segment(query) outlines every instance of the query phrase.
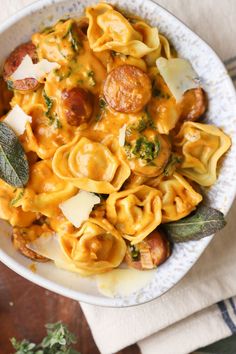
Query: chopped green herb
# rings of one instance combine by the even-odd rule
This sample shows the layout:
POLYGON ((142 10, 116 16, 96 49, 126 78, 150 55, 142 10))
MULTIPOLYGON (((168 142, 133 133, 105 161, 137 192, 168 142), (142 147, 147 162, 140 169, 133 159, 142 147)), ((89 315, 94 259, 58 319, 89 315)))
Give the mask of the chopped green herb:
POLYGON ((167 93, 161 91, 160 88, 156 87, 156 84, 155 79, 152 83, 152 95, 153 97, 157 97, 161 99, 170 99, 171 96, 167 93))
POLYGON ((68 76, 69 78, 72 72, 72 69, 69 67, 67 71, 64 73, 59 70, 61 69, 55 69, 54 71, 55 75, 59 77, 59 81, 61 81, 68 78, 68 76))
POLYGON ((101 98, 99 100, 99 107, 103 109, 106 107, 107 103, 106 103, 105 99, 101 98))
POLYGON ((132 154, 136 156, 138 158, 140 158, 148 162, 149 163, 157 157, 159 153, 160 149, 160 144, 158 140, 156 140, 153 142, 148 140, 145 136, 141 136, 136 142, 132 150, 132 154))
POLYGON ((95 75, 94 71, 90 70, 92 71, 88 71, 87 75, 89 79, 89 84, 90 86, 94 86, 96 85, 96 81, 94 77, 95 75))
POLYGON ((78 35, 74 29, 73 28, 73 22, 69 27, 67 31, 63 37, 63 39, 67 37, 71 44, 72 48, 75 52, 78 52, 82 46, 79 40, 78 35))
POLYGON ((112 49, 110 53, 112 57, 114 57, 118 54, 113 50, 112 49))
POLYGON ((24 193, 24 189, 22 190, 17 194, 19 195, 15 195, 17 196, 11 200, 10 205, 13 206, 23 197, 24 193))
POLYGON ((140 259, 140 252, 135 245, 130 245, 129 248, 131 256, 133 261, 139 261, 140 259))
POLYGON ((52 125, 55 121, 56 117, 57 118, 55 113, 52 113, 51 110, 53 106, 53 101, 46 93, 44 89, 43 91, 43 95, 47 108, 47 112, 46 110, 45 114, 49 119, 49 125, 52 125))
POLYGON ((45 27, 41 33, 44 34, 49 34, 55 32, 55 29, 54 28, 49 26, 50 27, 45 27))
POLYGON ((47 107, 46 116, 49 116, 50 114, 51 109, 53 105, 53 100, 47 95, 45 90, 43 90, 43 97, 45 101, 47 107))
POLYGON ((7 86, 8 90, 13 91, 14 89, 14 82, 11 80, 7 80, 7 86))
POLYGON ((181 163, 183 159, 182 157, 174 153, 172 153, 170 157, 166 166, 165 165, 164 174, 165 176, 169 176, 173 174, 175 170, 176 166, 176 165, 181 163))
POLYGON ((108 194, 94 193, 96 195, 102 200, 106 200, 109 196, 108 194))
POLYGON ((56 127, 57 129, 61 129, 62 127, 62 125, 59 119, 57 117, 56 119, 56 127))
POLYGON ((102 114, 104 111, 107 105, 107 104, 104 98, 100 97, 102 98, 99 98, 99 100, 98 104, 100 109, 97 115, 96 114, 95 120, 98 121, 101 119, 102 114))
POLYGON ((149 128, 155 129, 155 126, 151 116, 149 112, 146 109, 146 113, 138 122, 138 124, 134 124, 130 126, 126 129, 126 131, 128 135, 132 133, 132 131, 136 131, 140 133, 149 128))

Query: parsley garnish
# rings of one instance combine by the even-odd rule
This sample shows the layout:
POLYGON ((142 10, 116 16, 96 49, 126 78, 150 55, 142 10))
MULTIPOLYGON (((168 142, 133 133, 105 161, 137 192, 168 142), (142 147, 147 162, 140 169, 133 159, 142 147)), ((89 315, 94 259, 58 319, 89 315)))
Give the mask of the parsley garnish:
POLYGON ((53 324, 49 324, 45 326, 47 330, 47 336, 43 339, 41 343, 37 344, 29 342, 29 341, 24 339, 23 341, 19 342, 14 338, 11 339, 12 346, 16 350, 15 354, 64 354, 62 353, 69 354, 79 354, 79 352, 72 348, 71 345, 76 343, 76 338, 74 334, 70 333, 66 325, 65 325, 60 322, 53 324))
POLYGON ((171 96, 167 93, 164 92, 159 89, 161 88, 156 87, 156 84, 155 79, 152 83, 152 95, 153 97, 157 97, 161 99, 161 98, 166 99, 170 99, 171 96))
POLYGON ((98 121, 99 121, 107 105, 107 104, 104 98, 100 97, 102 98, 99 98, 99 100, 98 104, 100 109, 97 115, 96 116, 95 120, 98 121))
POLYGON ((132 133, 132 131, 136 131, 140 133, 149 128, 155 129, 155 125, 149 112, 146 109, 145 115, 137 122, 139 123, 135 125, 135 124, 132 125, 127 128, 126 131, 128 134, 128 135, 132 133))
POLYGON ((168 161, 166 167, 165 165, 164 174, 165 176, 169 176, 173 174, 175 170, 176 166, 176 165, 181 163, 183 159, 182 157, 174 153, 172 153, 168 161))
POLYGON ((79 40, 78 35, 74 29, 72 28, 75 27, 71 23, 66 33, 63 37, 64 38, 68 37, 69 42, 70 41, 72 48, 75 52, 78 52, 82 46, 79 40))
POLYGON ((95 75, 94 71, 90 70, 91 71, 88 71, 87 75, 89 79, 89 84, 90 86, 94 86, 96 85, 96 81, 94 77, 95 75))
POLYGON ((7 86, 8 90, 13 91, 14 89, 14 82, 11 80, 7 80, 7 86))
POLYGON ((129 248, 131 256, 133 261, 139 261, 140 257, 140 252, 134 245, 130 245, 129 248))
POLYGON ((17 194, 19 195, 17 195, 11 200, 10 205, 13 206, 23 197, 24 193, 24 188, 23 190, 19 190, 21 191, 17 194))
POLYGON ((43 91, 43 95, 47 108, 47 112, 46 110, 45 114, 49 119, 49 125, 50 125, 54 124, 55 120, 59 120, 57 119, 57 115, 56 113, 52 113, 51 110, 53 106, 53 101, 46 93, 44 89, 43 91))
POLYGON ((47 95, 45 90, 43 90, 43 97, 45 101, 47 108, 47 112, 46 110, 45 114, 48 118, 50 116, 50 112, 53 105, 53 100, 47 95))
POLYGON ((149 163, 157 157, 159 153, 160 149, 160 143, 157 139, 154 141, 149 141, 145 136, 141 136, 136 142, 133 148, 132 149, 132 154, 134 155, 138 158, 142 159, 148 162, 149 163))
POLYGON ((108 194, 94 193, 96 195, 102 200, 106 200, 107 199, 109 195, 108 194))

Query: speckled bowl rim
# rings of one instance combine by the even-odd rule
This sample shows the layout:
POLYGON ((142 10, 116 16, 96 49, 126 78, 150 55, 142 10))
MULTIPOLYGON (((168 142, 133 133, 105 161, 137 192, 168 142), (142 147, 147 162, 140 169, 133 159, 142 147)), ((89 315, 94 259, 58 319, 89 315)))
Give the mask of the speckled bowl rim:
MULTIPOLYGON (((91 304, 108 307, 128 307, 140 305, 144 303, 149 302, 162 295, 168 291, 182 279, 193 266, 202 254, 205 249, 211 241, 214 235, 213 235, 201 240, 201 249, 191 265, 187 267, 183 273, 177 278, 175 280, 171 287, 159 295, 147 300, 132 304, 117 305, 115 300, 110 298, 100 298, 96 296, 87 294, 67 288, 63 285, 59 285, 47 279, 42 276, 32 272, 31 270, 20 264, 0 248, 0 261, 15 272, 28 280, 49 290, 72 299, 91 304)), ((20 20, 29 15, 30 12, 35 12, 45 7, 62 2, 64 0, 37 0, 26 6, 11 16, 2 23, 0 25, 0 35, 20 20)), ((169 16, 170 16, 188 31, 207 46, 212 56, 218 61, 218 65, 226 70, 224 65, 214 50, 198 35, 173 14, 162 6, 156 3, 152 0, 145 0, 146 3, 154 4, 157 10, 160 9, 169 16)), ((236 192, 236 182, 235 185, 234 192, 228 198, 227 206, 225 209, 225 214, 227 214, 234 200, 236 192)), ((228 80, 227 84, 234 94, 236 103, 235 89, 232 81, 228 74, 228 80)), ((119 0, 116 0, 118 4, 119 0)))

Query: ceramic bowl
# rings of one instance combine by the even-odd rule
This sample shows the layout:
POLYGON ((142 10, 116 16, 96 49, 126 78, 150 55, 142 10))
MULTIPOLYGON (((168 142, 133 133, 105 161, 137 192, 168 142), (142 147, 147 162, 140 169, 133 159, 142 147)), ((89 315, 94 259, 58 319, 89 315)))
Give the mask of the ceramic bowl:
MULTIPOLYGON (((231 149, 227 154, 223 162, 217 182, 211 189, 206 192, 207 203, 227 214, 235 195, 236 185, 236 101, 234 87, 223 64, 212 49, 201 39, 173 15, 150 0, 114 0, 109 1, 123 10, 141 17, 147 20, 169 38, 181 57, 189 59, 200 77, 203 87, 209 95, 209 108, 206 121, 220 127, 231 136, 233 144, 231 149)), ((97 305, 119 307, 138 305, 156 298, 168 290, 184 276, 196 261, 210 242, 213 236, 208 237, 196 242, 189 242, 175 245, 171 256, 168 261, 158 268, 152 280, 148 285, 136 292, 124 297, 107 298, 99 293, 94 280, 82 278, 77 275, 58 269, 52 263, 37 264, 37 272, 32 272, 29 267, 32 262, 19 254, 12 245, 10 236, 11 230, 7 223, 1 221, 0 242, 0 260, 10 268, 22 276, 39 285, 70 298, 97 305)), ((94 4, 95 0, 68 0, 64 1, 46 0, 40 0, 27 7, 0 25, 0 46, 1 50, 0 57, 0 64, 17 45, 28 40, 33 33, 55 22, 59 19, 74 16, 81 16, 86 6, 94 4)))

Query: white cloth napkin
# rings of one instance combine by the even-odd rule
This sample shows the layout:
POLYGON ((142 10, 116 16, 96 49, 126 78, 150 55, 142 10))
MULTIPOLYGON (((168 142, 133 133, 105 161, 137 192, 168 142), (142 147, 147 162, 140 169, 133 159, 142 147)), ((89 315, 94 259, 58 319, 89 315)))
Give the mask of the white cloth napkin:
MULTIPOLYGON (((137 341, 143 354, 186 354, 196 349, 236 332, 236 298, 230 298, 236 294, 236 238, 234 234, 236 227, 236 202, 228 217, 228 225, 223 231, 216 235, 211 244, 190 272, 177 286, 161 297, 147 304, 127 309, 114 309, 97 307, 85 304, 80 304, 88 321, 97 345, 102 354, 108 354, 113 353, 137 341)), ((236 79, 236 50, 235 46, 236 30, 236 0, 230 0, 159 0, 157 2, 172 12, 210 44, 228 64, 231 73, 236 79)), ((24 6, 34 1, 32 0, 0 0, 0 22, 24 6)))
MULTIPOLYGON (((166 294, 148 304, 126 309, 117 309, 97 307, 81 303, 82 308, 90 326, 96 343, 102 354, 108 354, 113 353, 127 346, 137 342, 143 354, 185 354, 236 332, 236 297, 225 301, 221 301, 236 295, 236 239, 235 235, 236 223, 236 201, 228 217, 228 226, 218 234, 193 268, 181 282, 166 294)), ((156 1, 165 7, 181 19, 211 45, 226 62, 229 66, 230 72, 235 79, 236 72, 236 50, 235 46, 236 30, 236 0, 204 0, 199 1, 191 0, 160 0, 156 1)))

